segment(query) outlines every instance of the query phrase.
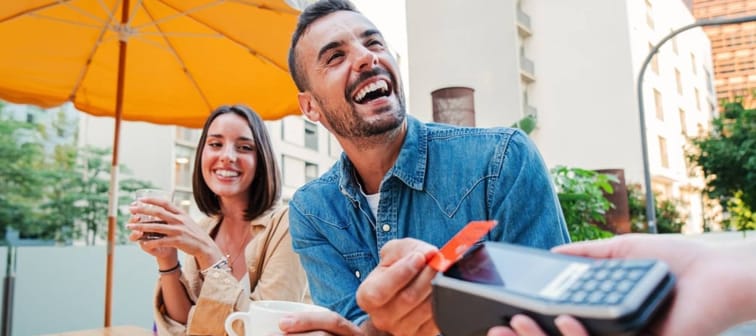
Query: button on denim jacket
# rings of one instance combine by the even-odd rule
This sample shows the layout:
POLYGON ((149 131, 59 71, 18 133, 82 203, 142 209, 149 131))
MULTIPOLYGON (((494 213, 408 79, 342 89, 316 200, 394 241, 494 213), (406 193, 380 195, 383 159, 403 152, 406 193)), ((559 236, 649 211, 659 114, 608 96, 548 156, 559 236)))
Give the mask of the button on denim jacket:
POLYGON ((547 249, 568 242, 569 236, 548 170, 534 145, 523 132, 508 128, 466 128, 422 122, 407 115, 407 134, 397 160, 381 182, 377 219, 372 213, 356 179, 353 165, 345 155, 320 177, 301 187, 290 202, 290 226, 294 250, 299 254, 308 278, 313 301, 331 309, 358 324, 362 323, 367 316, 356 303, 355 296, 358 286, 379 263, 379 251, 389 240, 410 237, 441 247, 470 221, 494 219, 499 222, 484 239, 507 242, 547 249))

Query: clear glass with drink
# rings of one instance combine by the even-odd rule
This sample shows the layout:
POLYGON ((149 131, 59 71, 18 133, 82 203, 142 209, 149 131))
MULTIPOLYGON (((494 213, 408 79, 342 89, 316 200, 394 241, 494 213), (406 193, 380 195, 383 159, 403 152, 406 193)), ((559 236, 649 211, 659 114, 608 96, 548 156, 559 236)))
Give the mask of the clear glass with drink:
MULTIPOLYGON (((158 189, 146 188, 148 189, 139 189, 135 191, 135 201, 145 208, 158 207, 153 205, 139 202, 140 199, 149 197, 150 198, 160 199, 172 202, 173 193, 169 191, 158 189)), ((166 224, 166 222, 157 217, 141 214, 137 215, 140 223, 155 223, 166 224)), ((140 240, 153 240, 162 238, 164 235, 160 233, 152 232, 144 232, 140 240)))

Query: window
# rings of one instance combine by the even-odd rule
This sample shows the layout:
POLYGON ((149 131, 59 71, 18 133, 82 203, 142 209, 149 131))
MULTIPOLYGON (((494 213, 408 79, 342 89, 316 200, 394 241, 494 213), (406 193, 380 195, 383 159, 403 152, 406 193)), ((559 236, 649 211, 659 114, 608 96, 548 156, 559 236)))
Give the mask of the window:
POLYGON ((319 174, 318 172, 318 168, 317 164, 306 162, 305 165, 305 181, 308 182, 313 180, 317 178, 319 174))
MULTIPOLYGON (((658 75, 659 73, 659 66, 658 62, 659 54, 657 53, 652 57, 651 62, 651 68, 654 73, 658 75)), ((648 44, 649 48, 649 53, 654 50, 654 46, 653 44, 649 42, 648 44)))
POLYGON ((682 95, 683 93, 683 88, 681 74, 679 70, 677 69, 675 69, 675 74, 676 86, 678 94, 682 95))
POLYGON ((654 30, 655 26, 653 18, 652 13, 653 6, 649 0, 645 0, 646 8, 646 15, 647 23, 648 27, 652 30, 654 30))
POLYGON ((696 107, 698 111, 701 111, 700 98, 699 90, 696 88, 695 87, 694 91, 696 107))
POLYGON ((681 131, 682 134, 687 137, 688 136, 687 123, 686 118, 686 114, 685 110, 681 109, 679 109, 679 115, 681 131))
POLYGON ((173 198, 173 204, 177 205, 181 209, 186 213, 189 213, 192 203, 193 196, 191 192, 175 190, 173 198))
POLYGON ((188 144, 193 144, 191 145, 197 144, 201 134, 201 129, 194 129, 177 126, 176 129, 176 140, 188 144))
POLYGON ((192 174, 194 157, 194 153, 193 149, 187 146, 177 145, 176 148, 176 155, 174 164, 175 170, 175 185, 178 187, 191 189, 192 185, 192 174))
POLYGON ((661 94, 658 90, 654 89, 654 94, 656 113, 656 118, 661 121, 665 120, 664 119, 664 115, 662 102, 662 98, 661 94))
POLYGON ((318 146, 318 128, 317 124, 304 120, 304 133, 305 131, 304 137, 305 147, 317 151, 319 147, 318 146))
MULTIPOLYGON (((677 44, 677 39, 678 38, 674 37, 671 39, 672 47, 673 51, 676 55, 679 54, 678 43, 677 44)), ((670 30, 670 34, 672 31, 673 30, 670 30)))
POLYGON ((669 168, 669 164, 667 146, 666 139, 663 137, 659 136, 658 139, 659 144, 660 158, 661 166, 665 168, 669 168))
POLYGON ((287 186, 298 187, 318 177, 319 173, 318 165, 314 163, 304 161, 298 158, 292 157, 293 156, 282 155, 281 163, 281 167, 283 180, 283 184, 287 186))

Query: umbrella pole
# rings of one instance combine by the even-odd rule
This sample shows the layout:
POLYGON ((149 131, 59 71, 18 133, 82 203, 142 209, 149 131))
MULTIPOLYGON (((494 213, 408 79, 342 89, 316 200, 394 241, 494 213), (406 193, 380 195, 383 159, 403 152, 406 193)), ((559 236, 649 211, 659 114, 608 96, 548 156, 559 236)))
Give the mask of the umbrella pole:
POLYGON ((121 27, 121 34, 119 44, 119 57, 117 83, 114 133, 114 137, 109 194, 108 220, 107 243, 106 270, 105 305, 104 314, 104 327, 111 327, 112 290, 114 249, 115 241, 116 222, 118 210, 119 172, 118 165, 119 157, 120 129, 124 90, 127 49, 127 40, 128 36, 123 32, 129 20, 129 0, 123 0, 122 4, 121 27))

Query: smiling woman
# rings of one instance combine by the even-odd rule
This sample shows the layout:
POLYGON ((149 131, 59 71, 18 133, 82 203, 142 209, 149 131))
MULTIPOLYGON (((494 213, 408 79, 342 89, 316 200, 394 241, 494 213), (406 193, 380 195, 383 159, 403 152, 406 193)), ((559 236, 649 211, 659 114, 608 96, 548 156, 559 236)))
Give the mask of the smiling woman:
POLYGON ((130 210, 134 216, 127 227, 132 230, 130 239, 136 241, 146 232, 161 232, 165 237, 151 241, 140 241, 141 248, 156 258, 160 275, 156 295, 155 317, 160 334, 223 334, 226 315, 217 312, 247 311, 250 300, 276 300, 309 301, 304 271, 292 250, 288 224, 288 208, 277 206, 280 192, 280 181, 278 169, 265 124, 257 114, 245 106, 236 105, 219 107, 208 117, 199 140, 192 179, 194 198, 200 210, 208 217, 196 223, 184 212, 169 202, 146 198, 139 201, 156 207, 132 206, 130 210), (141 214, 159 217, 166 223, 161 225, 138 223, 135 216, 141 214), (187 255, 183 267, 178 261, 178 249, 187 255))

